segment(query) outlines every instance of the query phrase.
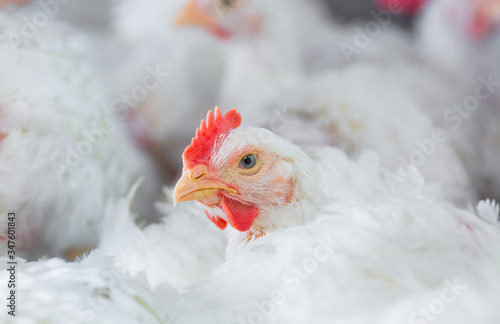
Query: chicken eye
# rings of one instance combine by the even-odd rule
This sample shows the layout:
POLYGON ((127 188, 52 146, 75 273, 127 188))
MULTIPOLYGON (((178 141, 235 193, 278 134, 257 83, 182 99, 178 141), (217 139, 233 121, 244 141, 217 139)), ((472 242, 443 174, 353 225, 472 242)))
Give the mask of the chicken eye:
POLYGON ((249 169, 253 168, 256 164, 257 163, 257 159, 256 155, 252 154, 249 154, 245 156, 240 160, 240 167, 244 169, 249 169))
POLYGON ((243 0, 221 0, 217 1, 217 7, 220 9, 228 9, 237 7, 241 2, 243 0))

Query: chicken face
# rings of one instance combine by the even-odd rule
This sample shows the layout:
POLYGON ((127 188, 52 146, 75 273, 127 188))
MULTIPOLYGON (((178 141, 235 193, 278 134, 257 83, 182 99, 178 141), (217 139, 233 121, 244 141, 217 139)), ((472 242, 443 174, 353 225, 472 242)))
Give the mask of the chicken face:
POLYGON ((234 36, 241 37, 248 37, 259 33, 261 22, 260 16, 254 8, 253 3, 243 0, 190 0, 186 7, 176 18, 175 23, 177 26, 190 25, 201 26, 219 38, 226 39, 234 36))
POLYGON ((301 188, 305 187, 300 179, 308 179, 308 175, 300 177, 297 168, 304 160, 309 161, 299 148, 266 130, 257 128, 237 128, 242 120, 234 108, 223 117, 218 108, 215 109, 215 119, 210 111, 207 117, 207 123, 202 122, 191 145, 183 153, 184 171, 174 190, 174 202, 195 200, 200 203, 209 219, 221 229, 225 229, 228 223, 239 231, 263 232, 277 223, 273 217, 300 200, 301 188))

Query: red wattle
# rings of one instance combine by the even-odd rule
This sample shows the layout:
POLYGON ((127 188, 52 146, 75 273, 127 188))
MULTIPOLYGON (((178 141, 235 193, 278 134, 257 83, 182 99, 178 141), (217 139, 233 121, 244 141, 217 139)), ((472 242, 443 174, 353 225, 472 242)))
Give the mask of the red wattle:
POLYGON ((215 36, 220 39, 225 40, 231 38, 231 33, 228 31, 222 28, 218 27, 212 27, 214 28, 210 28, 210 32, 215 36))
POLYGON ((239 231, 244 232, 250 229, 255 219, 259 215, 259 210, 256 206, 247 205, 237 201, 224 197, 222 197, 221 202, 222 208, 226 214, 228 220, 230 225, 239 231))
POLYGON ((212 216, 205 210, 204 210, 206 215, 219 229, 224 230, 227 226, 227 222, 223 219, 217 216, 212 216))

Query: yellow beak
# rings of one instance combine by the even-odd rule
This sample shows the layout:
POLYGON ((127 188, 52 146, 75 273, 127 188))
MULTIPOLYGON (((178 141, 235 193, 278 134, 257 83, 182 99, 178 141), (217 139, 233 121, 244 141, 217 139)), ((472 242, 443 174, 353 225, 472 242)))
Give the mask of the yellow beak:
POLYGON ((217 36, 223 38, 229 37, 229 33, 218 25, 217 22, 211 12, 200 7, 198 1, 200 0, 190 0, 186 6, 177 16, 174 21, 174 26, 199 26, 207 30, 217 36))
POLYGON ((173 194, 173 199, 174 205, 178 202, 197 200, 201 200, 215 196, 217 190, 224 190, 231 193, 237 193, 237 191, 221 183, 214 181, 208 180, 204 180, 202 177, 194 179, 191 176, 192 172, 185 170, 175 186, 173 194))
POLYGON ((198 0, 190 0, 184 9, 179 13, 174 21, 174 26, 196 25, 204 27, 214 26, 215 21, 211 14, 199 7, 198 0))

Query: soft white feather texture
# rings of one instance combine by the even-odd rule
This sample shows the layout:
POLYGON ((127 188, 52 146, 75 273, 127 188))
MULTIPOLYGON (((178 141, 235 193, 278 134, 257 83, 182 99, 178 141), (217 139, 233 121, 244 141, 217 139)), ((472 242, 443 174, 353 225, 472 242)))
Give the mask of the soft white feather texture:
POLYGON ((340 150, 321 148, 314 157, 318 162, 322 176, 332 198, 321 213, 306 225, 281 229, 249 243, 222 266, 210 274, 205 281, 190 287, 181 306, 184 311, 196 306, 197 312, 179 311, 177 322, 201 323, 208 318, 213 322, 231 323, 240 322, 247 323, 262 317, 266 323, 300 323, 308 320, 317 323, 345 322, 362 323, 400 323, 409 321, 414 312, 420 320, 419 307, 428 307, 449 284, 446 280, 468 287, 459 291, 455 302, 445 306, 445 312, 437 318, 436 323, 467 323, 472 317, 484 323, 498 318, 499 314, 490 298, 499 294, 498 255, 495 248, 499 238, 496 227, 483 222, 472 213, 454 208, 437 197, 431 198, 422 194, 422 182, 417 180, 412 188, 398 191, 387 188, 381 176, 377 157, 374 153, 365 154, 357 161, 350 160, 340 150), (276 295, 276 288, 284 293, 279 305, 268 302, 276 295))
POLYGON ((484 37, 474 38, 467 34, 468 25, 472 24, 473 10, 475 5, 480 5, 480 2, 440 0, 435 0, 430 2, 418 21, 417 28, 417 48, 434 67, 447 73, 456 80, 460 80, 461 90, 454 103, 461 106, 462 113, 448 111, 456 106, 447 106, 435 111, 442 122, 445 112, 455 127, 452 140, 463 160, 472 179, 472 184, 479 192, 482 197, 499 199, 500 195, 500 180, 497 166, 500 155, 500 134, 497 126, 500 119, 500 65, 497 59, 500 53, 500 34, 496 26, 484 37), (489 95, 485 100, 479 97, 476 91, 477 87, 482 87, 480 95, 489 95), (486 83, 481 80, 490 80, 488 88, 481 86, 486 83), (470 111, 463 107, 467 105, 472 106, 470 111))
MULTIPOLYGON (((36 262, 25 262, 19 258, 16 267, 17 275, 16 290, 17 308, 14 317, 5 312, 0 313, 0 318, 3 323, 15 323, 30 324, 47 322, 56 324, 79 323, 110 323, 114 322, 127 323, 168 323, 169 315, 164 310, 162 300, 155 295, 152 288, 141 278, 132 278, 122 273, 122 270, 113 265, 112 259, 106 256, 102 252, 94 251, 82 260, 75 262, 67 262, 61 259, 42 259, 36 262)), ((6 258, 2 258, 1 272, 0 279, 8 281, 10 274, 7 270, 6 258)), ((6 286, 1 288, 1 296, 7 296, 9 291, 6 286)))
MULTIPOLYGON (((148 74, 147 67, 159 67, 167 76, 162 78, 152 89, 148 89, 144 101, 134 101, 132 107, 128 107, 131 116, 130 125, 137 125, 136 137, 145 138, 150 141, 163 163, 162 167, 171 178, 181 167, 180 155, 192 136, 192 130, 198 126, 198 121, 205 116, 207 106, 215 106, 218 91, 223 69, 223 57, 221 48, 211 36, 195 28, 179 28, 174 26, 174 19, 186 3, 182 0, 165 1, 161 0, 128 0, 117 3, 113 11, 114 34, 121 42, 124 47, 122 69, 116 69, 114 94, 118 99, 123 94, 130 95, 136 86, 140 86, 148 74), (141 127, 141 123, 148 127, 141 127)), ((127 104, 122 101, 122 106, 127 104)))
MULTIPOLYGON (((149 284, 154 287, 167 283, 179 290, 183 289, 191 283, 199 281, 214 268, 223 263, 226 243, 224 233, 219 230, 206 218, 201 209, 190 204, 179 206, 175 209, 171 201, 158 203, 157 207, 164 216, 159 224, 151 224, 141 229, 136 226, 128 206, 131 200, 123 199, 115 204, 110 204, 107 208, 100 247, 106 254, 113 256, 116 265, 128 272, 132 277, 143 272, 149 284)), ((165 196, 171 198, 170 189, 165 188, 165 196)))
MULTIPOLYGON (((62 256, 66 249, 91 247, 97 245, 102 213, 108 200, 123 195, 140 176, 146 176, 145 186, 140 190, 134 209, 148 216, 152 208, 152 203, 160 194, 159 186, 147 159, 133 147, 121 122, 113 113, 95 81, 92 70, 85 63, 78 60, 68 44, 69 37, 75 42, 79 34, 72 34, 62 27, 47 25, 36 37, 14 47, 7 36, 1 39, 2 51, 0 89, 0 130, 7 135, 0 143, 0 150, 2 191, 0 197, 1 212, 16 211, 17 215, 18 250, 30 259, 44 255, 62 256)), ((4 35, 21 33, 22 20, 0 12, 0 20, 4 35)), ((5 226, 0 231, 5 233, 5 226)))
POLYGON ((394 182, 400 183, 407 181, 412 165, 417 172, 422 173, 428 183, 434 182, 442 188, 445 196, 456 203, 463 204, 476 199, 468 174, 453 144, 453 131, 450 126, 436 123, 428 111, 441 110, 451 101, 453 91, 445 86, 445 81, 420 67, 418 61, 409 61, 416 65, 408 67, 404 62, 395 62, 390 65, 377 65, 360 62, 350 67, 305 79, 281 94, 273 103, 272 108, 266 115, 268 121, 265 125, 295 143, 320 145, 324 143, 340 147, 351 156, 357 156, 366 149, 376 150, 380 155, 382 164, 396 178, 394 182))
MULTIPOLYGON (((126 209, 129 199, 123 199, 107 210, 114 214, 122 229, 117 231, 116 222, 107 224, 113 227, 104 229, 111 236, 106 251, 116 253, 114 266, 100 252, 94 252, 84 261, 71 264, 56 260, 22 263, 18 269, 19 280, 26 280, 19 287, 18 296, 24 296, 24 307, 19 308, 18 316, 29 323, 44 319, 56 323, 80 319, 72 310, 99 294, 109 302, 101 311, 95 311, 94 323, 105 323, 125 317, 124 323, 247 323, 261 319, 262 323, 302 323, 307 320, 316 323, 411 323, 424 318, 419 308, 427 309, 440 301, 445 308, 432 318, 434 323, 491 323, 497 321, 500 315, 495 303, 500 291, 499 256, 497 247, 500 239, 497 225, 482 220, 469 210, 461 210, 451 206, 434 193, 425 194, 425 182, 416 178, 414 184, 400 191, 388 188, 381 174, 379 159, 375 153, 369 151, 353 161, 338 149, 322 147, 310 150, 326 194, 332 198, 312 220, 302 225, 279 229, 261 238, 251 241, 237 253, 205 274, 204 278, 178 292, 168 284, 173 271, 190 272, 195 271, 185 262, 182 269, 169 266, 160 249, 170 250, 170 239, 158 240, 146 229, 141 233, 130 220, 130 214, 126 209), (125 271, 126 288, 112 286, 116 271, 125 271), (164 273, 163 282, 150 280, 156 266, 156 274, 164 273), (153 241, 158 255, 147 249, 153 241), (35 293, 42 291, 46 297, 38 300, 35 293), (57 285, 53 283, 51 274, 57 274, 57 285), (134 245, 123 244, 130 237, 134 245), (127 253, 119 254, 120 247, 124 247, 127 253), (443 301, 443 290, 449 302, 443 301), (138 259, 145 264, 138 267, 138 259)), ((200 233, 185 231, 184 245, 199 251, 200 233)), ((490 214, 496 208, 486 201, 478 207, 480 215, 490 214)), ((199 256, 207 258, 218 255, 223 247, 219 247, 199 256)), ((6 278, 7 272, 1 271, 2 278, 6 278)))

